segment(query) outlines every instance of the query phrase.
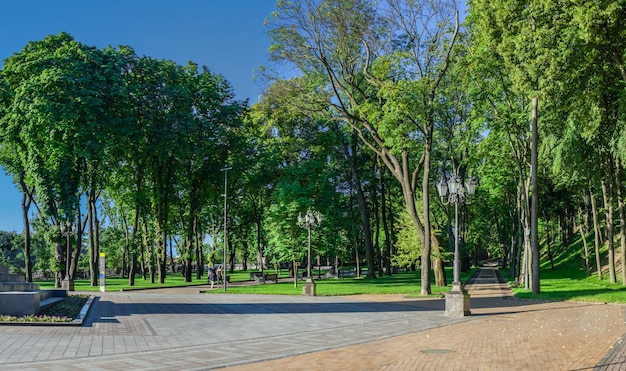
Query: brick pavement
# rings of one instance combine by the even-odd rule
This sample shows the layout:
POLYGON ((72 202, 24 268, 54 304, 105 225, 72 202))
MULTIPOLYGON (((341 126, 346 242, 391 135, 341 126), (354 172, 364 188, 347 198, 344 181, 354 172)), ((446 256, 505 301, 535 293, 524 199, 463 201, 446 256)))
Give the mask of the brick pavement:
MULTIPOLYGON (((474 280, 466 286, 471 296, 472 320, 448 326, 444 326, 378 341, 271 361, 232 367, 228 370, 294 370, 303 369, 326 370, 591 370, 626 370, 626 351, 621 345, 621 338, 626 330, 624 322, 624 306, 618 305, 563 302, 541 302, 525 300, 513 300, 510 291, 493 266, 480 270, 474 280)), ((362 297, 366 300, 387 300, 390 298, 362 297)))
POLYGON ((317 297, 286 297, 247 295, 209 295, 197 293, 204 288, 165 289, 142 292, 105 293, 98 298, 83 327, 46 327, 0 326, 0 370, 116 370, 120 369, 155 370, 200 370, 225 367, 235 370, 311 369, 318 370, 540 370, 626 369, 626 352, 619 341, 626 330, 624 323, 624 306, 565 302, 550 303, 510 299, 510 292, 491 267, 485 267, 467 286, 471 295, 472 316, 459 319, 444 317, 444 299, 421 298, 408 299, 401 296, 317 297))

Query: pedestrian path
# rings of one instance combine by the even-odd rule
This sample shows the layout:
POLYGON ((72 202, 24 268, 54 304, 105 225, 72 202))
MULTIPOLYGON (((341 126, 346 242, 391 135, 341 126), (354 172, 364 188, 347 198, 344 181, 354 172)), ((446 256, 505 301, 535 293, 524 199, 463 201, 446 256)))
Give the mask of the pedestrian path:
POLYGON ((484 267, 466 286, 471 296, 472 317, 450 318, 443 315, 445 302, 439 298, 408 298, 398 295, 343 297, 265 296, 258 295, 201 294, 203 287, 100 294, 83 327, 0 326, 0 370, 172 370, 200 370, 222 368, 237 370, 530 370, 573 370, 590 369, 600 364, 599 369, 624 369, 623 349, 614 346, 625 332, 623 307, 615 305, 568 303, 546 303, 512 299, 506 285, 493 267, 484 267))
MULTIPOLYGON (((468 320, 378 341, 266 362, 243 365, 228 369, 237 371, 286 369, 343 370, 621 370, 626 369, 626 351, 621 345, 621 336, 626 332, 624 306, 616 305, 561 302, 543 302, 514 299, 506 283, 499 274, 496 266, 487 266, 480 269, 466 287, 471 296, 471 315, 468 320)), ((366 297, 368 301, 376 297, 366 297)))

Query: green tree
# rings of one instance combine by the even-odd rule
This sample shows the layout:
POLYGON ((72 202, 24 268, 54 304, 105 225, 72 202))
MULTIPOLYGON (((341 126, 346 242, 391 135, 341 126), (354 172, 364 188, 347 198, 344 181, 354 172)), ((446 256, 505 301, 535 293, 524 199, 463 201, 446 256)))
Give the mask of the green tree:
POLYGON ((430 262, 431 246, 429 194, 432 136, 435 118, 432 112, 439 89, 439 85, 449 66, 451 53, 459 27, 453 8, 446 8, 443 3, 421 3, 398 1, 388 1, 385 6, 390 18, 383 18, 375 5, 368 1, 304 1, 295 3, 280 2, 269 34, 274 43, 270 51, 273 59, 291 63, 305 76, 308 87, 307 101, 316 102, 334 112, 334 116, 353 128, 363 142, 378 155, 401 185, 405 203, 422 243, 422 294, 430 294, 430 262), (421 174, 421 191, 424 210, 420 219, 416 207, 416 179, 421 174), (390 45, 385 35, 400 35, 390 45), (419 139, 420 146, 416 146, 415 139, 419 139))

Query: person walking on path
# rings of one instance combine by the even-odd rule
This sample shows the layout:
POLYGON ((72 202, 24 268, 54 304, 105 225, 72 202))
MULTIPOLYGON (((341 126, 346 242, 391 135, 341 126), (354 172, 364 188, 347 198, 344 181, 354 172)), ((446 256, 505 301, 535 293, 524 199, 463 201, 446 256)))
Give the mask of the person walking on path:
POLYGON ((211 265, 208 270, 208 279, 212 290, 214 287, 214 286, 216 278, 216 271, 215 266, 211 265))
POLYGON ((222 269, 221 265, 218 265, 217 270, 217 280, 218 284, 221 284, 222 282, 222 277, 223 279, 222 273, 222 269))

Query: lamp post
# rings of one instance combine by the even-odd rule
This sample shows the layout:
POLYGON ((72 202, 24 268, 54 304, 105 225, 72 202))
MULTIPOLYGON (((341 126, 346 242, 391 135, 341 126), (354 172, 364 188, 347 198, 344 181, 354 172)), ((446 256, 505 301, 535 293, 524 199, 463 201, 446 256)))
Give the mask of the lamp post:
POLYGON ((70 237, 75 233, 72 225, 68 219, 65 225, 61 224, 60 225, 62 235, 66 237, 66 272, 64 280, 62 282, 62 289, 69 291, 74 291, 74 284, 73 280, 70 276, 70 259, 71 261, 70 237))
POLYGON ((226 292, 227 290, 226 282, 227 270, 226 266, 227 256, 227 174, 228 170, 232 169, 232 167, 225 166, 221 171, 224 171, 224 209, 223 232, 224 237, 223 242, 223 266, 222 273, 223 291, 226 292))
POLYGON ((298 216, 298 224, 303 228, 308 230, 308 245, 307 268, 307 278, 303 286, 303 296, 315 296, 315 284, 312 278, 311 261, 311 232, 312 228, 315 228, 320 226, 322 219, 321 213, 318 211, 314 214, 309 207, 304 217, 300 213, 298 216))
POLYGON ((462 285, 460 279, 460 266, 459 237, 458 204, 471 203, 471 198, 475 192, 477 184, 472 178, 466 184, 468 199, 460 179, 455 173, 446 182, 443 178, 437 185, 438 192, 441 199, 444 204, 454 203, 455 207, 455 243, 453 269, 453 281, 451 291, 446 294, 445 315, 453 317, 459 317, 466 316, 471 314, 470 310, 469 295, 462 285))

